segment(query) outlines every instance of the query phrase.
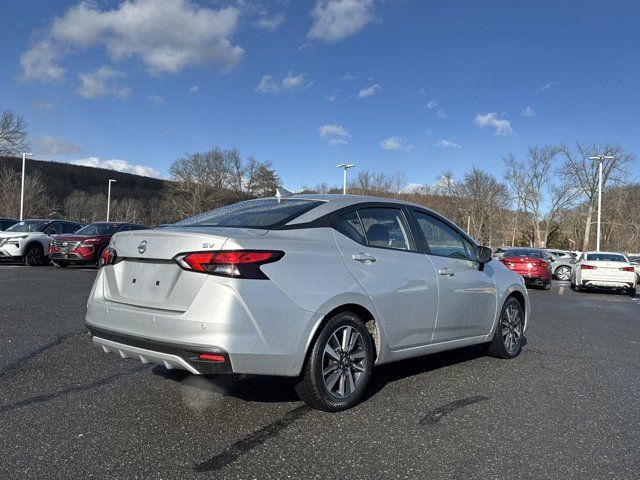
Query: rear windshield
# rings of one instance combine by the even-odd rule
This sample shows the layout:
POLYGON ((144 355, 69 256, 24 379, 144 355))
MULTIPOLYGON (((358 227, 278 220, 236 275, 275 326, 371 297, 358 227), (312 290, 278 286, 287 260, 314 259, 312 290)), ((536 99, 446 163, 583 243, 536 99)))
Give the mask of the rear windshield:
POLYGON ((519 257, 540 258, 544 258, 542 250, 532 249, 512 249, 505 252, 504 257, 519 257))
POLYGON ((627 262, 626 258, 622 255, 613 253, 591 253, 587 255, 587 261, 599 261, 620 262, 627 262))
POLYGON ((176 223, 171 226, 188 227, 235 227, 268 229, 283 225, 324 202, 302 199, 286 199, 266 198, 246 201, 230 205, 199 214, 176 223))

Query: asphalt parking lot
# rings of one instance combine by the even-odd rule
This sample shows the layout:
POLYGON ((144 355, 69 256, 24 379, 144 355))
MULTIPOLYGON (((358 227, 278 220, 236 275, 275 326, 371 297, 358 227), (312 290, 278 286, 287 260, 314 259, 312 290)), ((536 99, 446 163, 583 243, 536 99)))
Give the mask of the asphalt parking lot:
POLYGON ((523 354, 512 361, 492 359, 475 347, 383 366, 375 370, 367 398, 359 407, 336 415, 310 410, 297 399, 290 380, 275 378, 204 378, 125 360, 94 348, 83 327, 85 304, 96 271, 89 269, 0 265, 0 478, 119 478, 190 479, 336 478, 585 479, 637 479, 640 468, 640 375, 640 300, 612 293, 574 293, 567 284, 554 283, 552 291, 530 290, 533 313, 523 354))

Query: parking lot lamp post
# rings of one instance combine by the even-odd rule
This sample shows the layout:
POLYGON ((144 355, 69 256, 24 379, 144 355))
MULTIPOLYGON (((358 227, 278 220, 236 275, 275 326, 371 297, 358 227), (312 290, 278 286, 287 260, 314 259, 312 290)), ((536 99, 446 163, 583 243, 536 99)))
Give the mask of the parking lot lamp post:
POLYGON ((25 176, 25 172, 26 156, 33 156, 33 154, 24 152, 22 154, 22 169, 21 190, 20 213, 20 219, 22 222, 23 218, 24 196, 25 176))
POLYGON ((107 222, 109 221, 110 213, 110 207, 111 187, 111 183, 113 182, 117 182, 117 180, 113 179, 109 179, 108 182, 108 193, 107 212, 106 220, 107 222))
POLYGON ((602 176, 603 160, 614 160, 614 157, 610 156, 602 155, 597 156, 590 156, 589 159, 594 161, 598 161, 598 204, 597 227, 596 251, 600 252, 601 223, 601 215, 602 193, 602 176))
POLYGON ((347 191, 347 170, 355 166, 355 165, 351 164, 348 164, 344 163, 346 164, 340 164, 336 166, 339 168, 343 168, 343 194, 346 195, 347 191))

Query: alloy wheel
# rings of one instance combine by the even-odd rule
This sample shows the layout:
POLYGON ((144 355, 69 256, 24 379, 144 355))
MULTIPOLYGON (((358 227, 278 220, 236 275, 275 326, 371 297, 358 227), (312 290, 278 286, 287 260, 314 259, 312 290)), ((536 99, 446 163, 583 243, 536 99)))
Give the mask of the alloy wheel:
POLYGON ((32 266, 39 265, 41 261, 41 256, 40 251, 37 247, 33 247, 28 250, 26 255, 28 264, 32 266))
POLYGON ((568 281, 570 279, 571 273, 570 269, 566 267, 560 267, 556 272, 556 277, 560 280, 564 281, 568 281))
POLYGON ((346 325, 338 328, 331 334, 324 348, 322 367, 322 374, 325 388, 332 396, 342 399, 346 398, 353 394, 365 376, 367 357, 362 336, 353 326, 346 325))
POLYGON ((523 320, 521 310, 513 303, 508 305, 504 311, 501 319, 502 337, 505 349, 510 353, 515 353, 518 349, 521 341, 523 328, 523 320))

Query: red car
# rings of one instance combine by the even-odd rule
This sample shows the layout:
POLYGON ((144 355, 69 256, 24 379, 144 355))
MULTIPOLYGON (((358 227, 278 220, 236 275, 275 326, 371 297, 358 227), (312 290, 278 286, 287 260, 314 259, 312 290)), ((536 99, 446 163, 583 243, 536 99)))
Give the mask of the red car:
POLYGON ((542 286, 546 290, 550 290, 552 277, 550 263, 545 260, 545 256, 543 250, 532 248, 510 248, 504 254, 500 261, 509 269, 521 275, 524 279, 527 286, 534 285, 542 286))
POLYGON ((69 263, 78 264, 84 264, 93 263, 97 265, 104 249, 108 245, 111 238, 115 233, 134 230, 148 229, 149 227, 142 225, 120 222, 94 222, 84 227, 72 234, 55 235, 50 243, 49 250, 49 257, 55 266, 60 267, 67 267, 69 263))

